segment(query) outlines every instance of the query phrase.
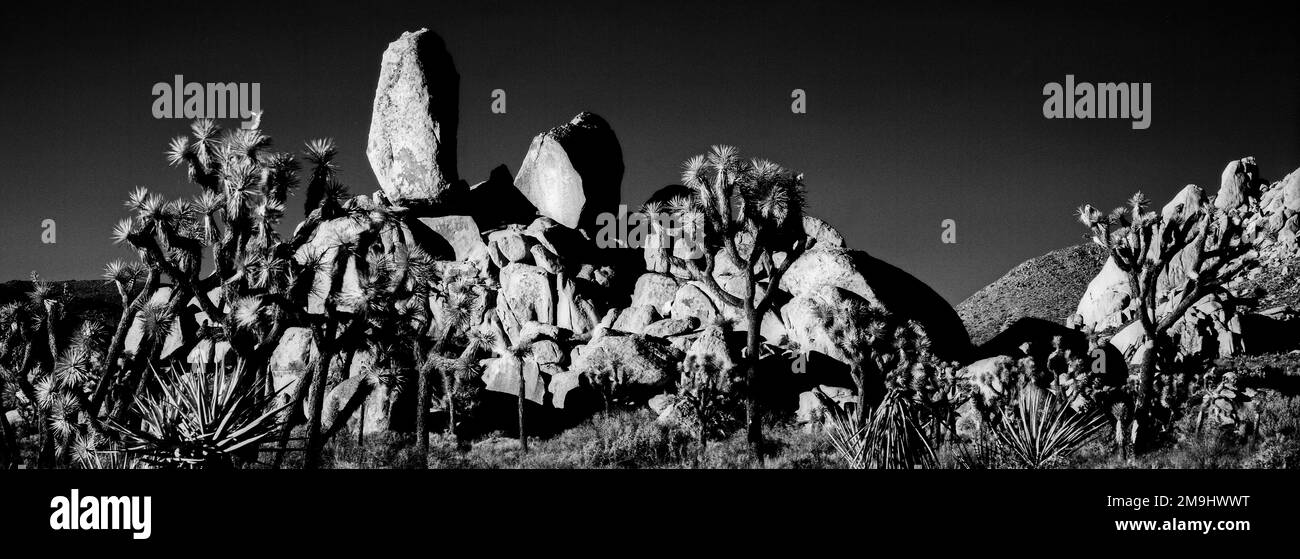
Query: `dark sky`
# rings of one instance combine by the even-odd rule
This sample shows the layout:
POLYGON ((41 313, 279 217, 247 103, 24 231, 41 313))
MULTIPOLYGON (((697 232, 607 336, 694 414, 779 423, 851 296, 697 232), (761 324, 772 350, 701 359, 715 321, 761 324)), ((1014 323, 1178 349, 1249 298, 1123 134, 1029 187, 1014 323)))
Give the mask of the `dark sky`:
MULTIPOLYGON (((588 109, 608 119, 621 140, 626 165, 623 198, 635 206, 662 185, 678 182, 680 162, 718 142, 738 145, 746 155, 769 157, 806 173, 811 212, 837 227, 849 242, 913 273, 955 304, 1028 257, 1083 239, 1070 212, 1083 201, 1110 207, 1140 188, 1162 202, 1189 182, 1215 189, 1227 160, 1254 154, 1267 178, 1276 179, 1300 165, 1300 68, 1295 15, 1235 3, 1213 10, 1192 5, 1149 8, 1094 2, 1035 8, 954 7, 907 1, 905 9, 801 0, 761 5, 750 2, 427 2, 332 5, 328 2, 198 3, 121 3, 97 8, 58 6, 36 13, 9 12, 0 24, 0 97, 4 110, 0 158, 0 280, 24 277, 34 269, 53 279, 97 277, 105 261, 130 254, 109 241, 112 225, 127 214, 120 203, 136 184, 176 197, 198 191, 162 158, 169 138, 186 130, 187 121, 153 119, 151 85, 182 73, 187 81, 260 82, 265 127, 281 149, 299 149, 307 139, 330 136, 340 143, 345 179, 357 193, 378 189, 364 152, 381 53, 403 31, 427 27, 443 36, 461 74, 460 170, 473 183, 500 162, 516 171, 533 135, 588 109), (1152 82, 1152 125, 1135 131, 1126 120, 1045 120, 1042 87, 1069 74, 1084 82, 1152 82), (508 93, 508 114, 490 113, 490 92, 499 87, 508 93), (41 220, 56 219, 58 244, 41 244, 41 220), (790 91, 807 91, 808 114, 791 114, 790 91), (942 220, 956 220, 958 243, 941 244, 942 220)), ((299 196, 292 201, 286 231, 303 215, 299 196)))

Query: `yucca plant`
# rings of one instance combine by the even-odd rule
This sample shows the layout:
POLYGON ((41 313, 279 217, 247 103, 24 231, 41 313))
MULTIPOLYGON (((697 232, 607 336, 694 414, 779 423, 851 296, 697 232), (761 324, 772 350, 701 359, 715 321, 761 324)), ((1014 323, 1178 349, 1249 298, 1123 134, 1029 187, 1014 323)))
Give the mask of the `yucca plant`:
POLYGON ((240 381, 245 372, 240 366, 231 375, 220 372, 204 373, 200 368, 184 373, 169 369, 158 372, 159 388, 156 394, 147 394, 135 403, 134 410, 140 417, 139 426, 129 426, 113 421, 106 423, 120 438, 122 450, 154 466, 181 469, 231 468, 236 452, 256 445, 274 433, 279 424, 279 413, 287 404, 276 405, 278 393, 266 394, 258 386, 240 381))
POLYGON ((911 400, 899 390, 890 390, 864 423, 862 415, 844 410, 820 389, 815 392, 828 412, 828 424, 826 433, 837 453, 851 469, 907 469, 934 468, 937 464, 936 453, 917 418, 911 400))
POLYGON ((1039 469, 1051 466, 1067 458, 1107 427, 1106 419, 1098 408, 1082 413, 1075 412, 1065 402, 1049 393, 1038 390, 1023 390, 1015 408, 993 425, 993 432, 1004 456, 1017 466, 1029 469, 1039 469))

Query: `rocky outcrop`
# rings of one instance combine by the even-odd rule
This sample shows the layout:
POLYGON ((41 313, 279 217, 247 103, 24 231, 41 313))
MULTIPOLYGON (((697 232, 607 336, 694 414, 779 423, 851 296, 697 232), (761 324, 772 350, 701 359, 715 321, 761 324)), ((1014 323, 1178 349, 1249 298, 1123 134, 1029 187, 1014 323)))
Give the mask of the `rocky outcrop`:
POLYGON ((617 212, 624 169, 621 147, 613 131, 605 120, 594 114, 585 112, 578 115, 568 123, 543 133, 534 138, 516 176, 514 184, 540 213, 569 228, 593 230, 597 215, 602 212, 617 212))
POLYGON ((619 392, 635 397, 648 398, 672 382, 678 365, 682 360, 683 354, 665 342, 639 335, 628 334, 624 335, 607 335, 593 341, 582 349, 580 356, 573 363, 570 370, 609 379, 619 392))
POLYGON ((802 352, 816 351, 851 366, 860 357, 854 354, 848 340, 862 336, 863 329, 868 328, 865 318, 871 311, 872 305, 859 295, 844 288, 832 285, 823 285, 815 291, 802 293, 781 309, 782 319, 787 328, 790 341, 796 343, 802 352))
MULTIPOLYGON (((930 287, 909 274, 864 252, 838 248, 815 248, 796 259, 781 279, 780 287, 796 299, 812 295, 827 286, 840 288, 859 296, 872 306, 905 321, 914 320, 923 327, 932 344, 931 348, 935 355, 944 360, 963 360, 971 349, 969 337, 960 318, 952 307, 930 287)), ((785 322, 794 338, 796 329, 787 318, 785 322)))
POLYGON ((425 29, 407 32, 390 44, 384 53, 376 92, 366 153, 384 194, 392 201, 417 200, 437 200, 458 180, 456 164, 456 137, 458 122, 459 76, 441 38, 425 29))

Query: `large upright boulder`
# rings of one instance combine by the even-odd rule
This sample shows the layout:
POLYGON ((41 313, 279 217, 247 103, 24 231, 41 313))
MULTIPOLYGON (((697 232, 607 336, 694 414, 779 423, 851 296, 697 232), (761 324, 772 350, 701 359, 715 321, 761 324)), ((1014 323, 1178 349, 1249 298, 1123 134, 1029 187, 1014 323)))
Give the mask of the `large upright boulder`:
POLYGON ((1225 168, 1221 176, 1220 188, 1214 202, 1216 207, 1226 210, 1237 208, 1252 198, 1258 197, 1253 180, 1258 174, 1258 169, 1252 156, 1229 162, 1225 168))
POLYGON ((456 133, 458 124, 459 76, 441 38, 425 29, 406 33, 391 43, 383 54, 379 79, 375 94, 372 117, 366 153, 384 194, 391 200, 437 200, 458 179, 456 165, 456 133))
POLYGON ((514 184, 541 213, 570 228, 594 229, 596 217, 601 212, 616 212, 619 203, 624 166, 620 144, 607 122, 595 114, 582 112, 567 123, 540 134, 534 138, 516 177, 514 184))

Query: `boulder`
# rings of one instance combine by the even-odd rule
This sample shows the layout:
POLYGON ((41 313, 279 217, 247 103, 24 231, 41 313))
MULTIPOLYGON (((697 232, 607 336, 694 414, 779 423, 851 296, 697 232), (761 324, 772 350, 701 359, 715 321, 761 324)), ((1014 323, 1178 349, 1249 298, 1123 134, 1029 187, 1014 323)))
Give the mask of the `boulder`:
POLYGON ((674 297, 669 315, 673 318, 683 318, 694 317, 703 325, 713 324, 719 316, 718 308, 697 282, 690 282, 678 289, 674 297))
POLYGON ((539 267, 526 264, 510 263, 500 271, 499 279, 501 288, 499 295, 508 306, 510 312, 519 324, 533 319, 546 324, 555 324, 555 313, 556 305, 551 276, 539 267))
POLYGON ((546 382, 541 376, 541 370, 536 362, 525 359, 519 359, 512 356, 505 356, 486 359, 480 362, 484 370, 482 377, 486 389, 515 396, 519 394, 519 385, 521 377, 524 382, 524 393, 525 399, 543 405, 546 392, 546 382))
POLYGON ((674 319, 671 318, 660 320, 651 324, 644 329, 644 335, 662 338, 667 338, 684 334, 692 331, 698 328, 699 324, 698 320, 692 317, 683 319, 682 318, 674 319))
POLYGON ((524 227, 516 225, 502 230, 490 232, 487 236, 488 244, 498 250, 506 262, 511 263, 522 262, 527 263, 532 259, 530 250, 535 241, 530 237, 526 237, 522 232, 524 227))
MULTIPOLYGON (((1157 289, 1162 291, 1168 289, 1178 288, 1183 286, 1196 265, 1196 247, 1189 245, 1172 258, 1167 266, 1160 275, 1157 282, 1157 289)), ((1167 221, 1178 219, 1174 215, 1186 216, 1208 205, 1208 198, 1204 190, 1195 185, 1188 185, 1178 194, 1162 209, 1162 214, 1167 221)))
POLYGON ((565 408, 567 396, 572 390, 581 386, 581 374, 576 371, 562 371, 551 375, 547 388, 552 396, 552 407, 560 409, 565 408))
POLYGON ((1018 377, 1019 371, 1016 366, 1016 360, 1011 357, 999 355, 978 360, 958 370, 956 374, 957 378, 966 380, 975 391, 978 398, 987 406, 993 406, 1002 403, 1015 396, 1014 392, 1018 390, 1019 382, 1018 377))
POLYGON ((544 339, 531 343, 528 359, 538 364, 560 364, 564 361, 566 356, 558 344, 554 341, 548 339, 544 339))
POLYGON ((780 309, 791 341, 797 344, 802 352, 818 352, 851 366, 859 357, 847 341, 863 336, 862 331, 869 326, 863 319, 872 309, 871 304, 856 293, 840 287, 826 285, 813 292, 802 294, 780 309), (822 311, 828 315, 826 320, 819 315, 822 311))
MULTIPOLYGON (((300 247, 295 254, 296 261, 301 264, 316 262, 316 269, 313 275, 313 286, 308 295, 307 310, 308 314, 324 314, 325 304, 334 293, 333 279, 340 264, 344 266, 340 295, 357 295, 361 293, 360 283, 353 256, 346 254, 340 255, 340 247, 346 244, 355 243, 368 226, 366 222, 346 217, 341 217, 321 222, 312 233, 308 241, 300 247)), ((346 301, 349 297, 340 298, 345 302, 339 309, 347 311, 346 301)))
POLYGON ((458 123, 459 76, 441 38, 425 29, 406 33, 389 44, 382 57, 380 74, 376 89, 366 154, 384 194, 392 201, 415 200, 439 200, 448 188, 458 180, 456 165, 456 135, 458 123))
POLYGON ((190 351, 187 356, 186 361, 191 364, 203 366, 212 365, 218 368, 224 367, 226 357, 230 354, 231 348, 229 341, 213 341, 205 338, 198 341, 190 351))
POLYGON ((543 245, 537 244, 529 248, 531 259, 533 263, 549 273, 554 274, 560 274, 564 268, 558 256, 553 253, 543 245))
POLYGON ((618 318, 614 324, 614 329, 626 332, 639 334, 644 333, 645 329, 651 324, 659 320, 660 316, 652 305, 638 305, 640 306, 630 307, 619 314, 618 318))
MULTIPOLYGON (((323 403, 321 418, 322 431, 327 432, 336 428, 335 424, 346 417, 346 424, 337 428, 353 435, 380 435, 393 431, 410 430, 412 414, 416 409, 408 399, 415 393, 412 387, 398 387, 376 375, 359 375, 340 382, 329 391, 323 403)), ((312 412, 310 398, 303 403, 308 418, 312 412)))
POLYGON ((824 221, 819 218, 805 214, 802 221, 805 235, 812 238, 815 242, 812 246, 823 248, 844 248, 847 246, 842 236, 839 232, 824 221))
POLYGON ((636 282, 631 302, 631 306, 649 305, 654 307, 662 317, 670 314, 679 286, 678 280, 666 274, 649 272, 640 276, 636 282))
POLYGON ((624 168, 621 148, 615 134, 603 118, 584 111, 567 123, 536 136, 532 142, 514 182, 519 191, 544 215, 569 228, 595 231, 596 216, 603 212, 617 212, 624 168))
POLYGON ((275 388, 279 389, 305 372, 318 357, 318 351, 312 340, 312 332, 306 327, 290 327, 285 330, 275 348, 268 364, 268 368, 272 373, 275 380, 275 388), (282 373, 292 375, 293 379, 287 380, 281 383, 282 373))
POLYGON ((1076 309, 1076 316, 1080 317, 1081 325, 1090 330, 1101 331, 1118 327, 1127 322, 1134 314, 1129 308, 1131 300, 1127 273, 1120 269, 1112 257, 1107 259, 1100 272, 1089 284, 1076 309))
POLYGON ((823 425, 827 418, 827 410, 817 392, 819 390, 842 408, 846 409, 856 405, 856 397, 853 391, 847 388, 822 385, 817 389, 800 393, 798 400, 798 408, 796 412, 796 424, 803 425, 806 432, 814 432, 823 425))
MULTIPOLYGON (((826 286, 842 288, 863 298, 872 306, 897 317, 901 320, 914 320, 924 328, 931 341, 933 354, 944 360, 963 361, 971 348, 970 339, 959 316, 950 304, 926 284, 902 270, 863 252, 831 247, 816 248, 801 255, 792 263, 780 282, 780 288, 796 298, 813 294, 826 286)), ((793 331, 794 327, 787 318, 784 324, 793 331)))
POLYGON ((1138 321, 1133 321, 1110 337, 1109 343, 1120 351, 1127 363, 1131 365, 1141 365, 1145 357, 1145 348, 1149 345, 1142 324, 1138 321))
POLYGON ((449 215, 445 216, 418 218, 420 222, 446 243, 456 261, 477 261, 486 257, 487 247, 483 240, 477 224, 471 216, 465 215, 449 215))
MULTIPOLYGON (((145 317, 137 313, 124 339, 123 355, 133 356, 139 351, 142 344, 145 340, 145 317)), ((161 352, 160 357, 167 358, 181 347, 184 336, 182 325, 182 317, 176 317, 168 328, 168 331, 161 343, 161 352)), ((160 286, 150 297, 146 304, 150 308, 166 308, 174 293, 174 288, 170 286, 160 286)))
POLYGON ((591 282, 579 279, 572 279, 563 274, 559 274, 555 276, 558 285, 556 305, 556 324, 562 328, 566 328, 578 334, 585 333, 596 327, 604 310, 591 296, 591 292, 596 290, 591 282))
POLYGON ((639 396, 648 398, 670 384, 676 376, 677 365, 682 359, 682 353, 665 342, 644 336, 633 334, 618 335, 611 333, 587 343, 569 370, 612 380, 617 392, 632 397, 639 396))
MULTIPOLYGON (((1257 193, 1253 192, 1250 178, 1247 173, 1247 161, 1243 159, 1229 162, 1222 173, 1220 187, 1215 199, 1214 204, 1217 208, 1225 210, 1234 209, 1246 203, 1249 198, 1257 196, 1257 193)), ((1253 164, 1253 158, 1249 158, 1249 163, 1253 164)))
POLYGON ((1288 211, 1293 213, 1300 212, 1300 168, 1286 175, 1286 177, 1279 183, 1281 206, 1288 211))
POLYGON ((686 363, 712 363, 717 366, 719 371, 726 372, 734 368, 739 361, 739 357, 732 349, 727 342, 727 331, 719 326, 709 326, 692 341, 686 352, 686 363))

